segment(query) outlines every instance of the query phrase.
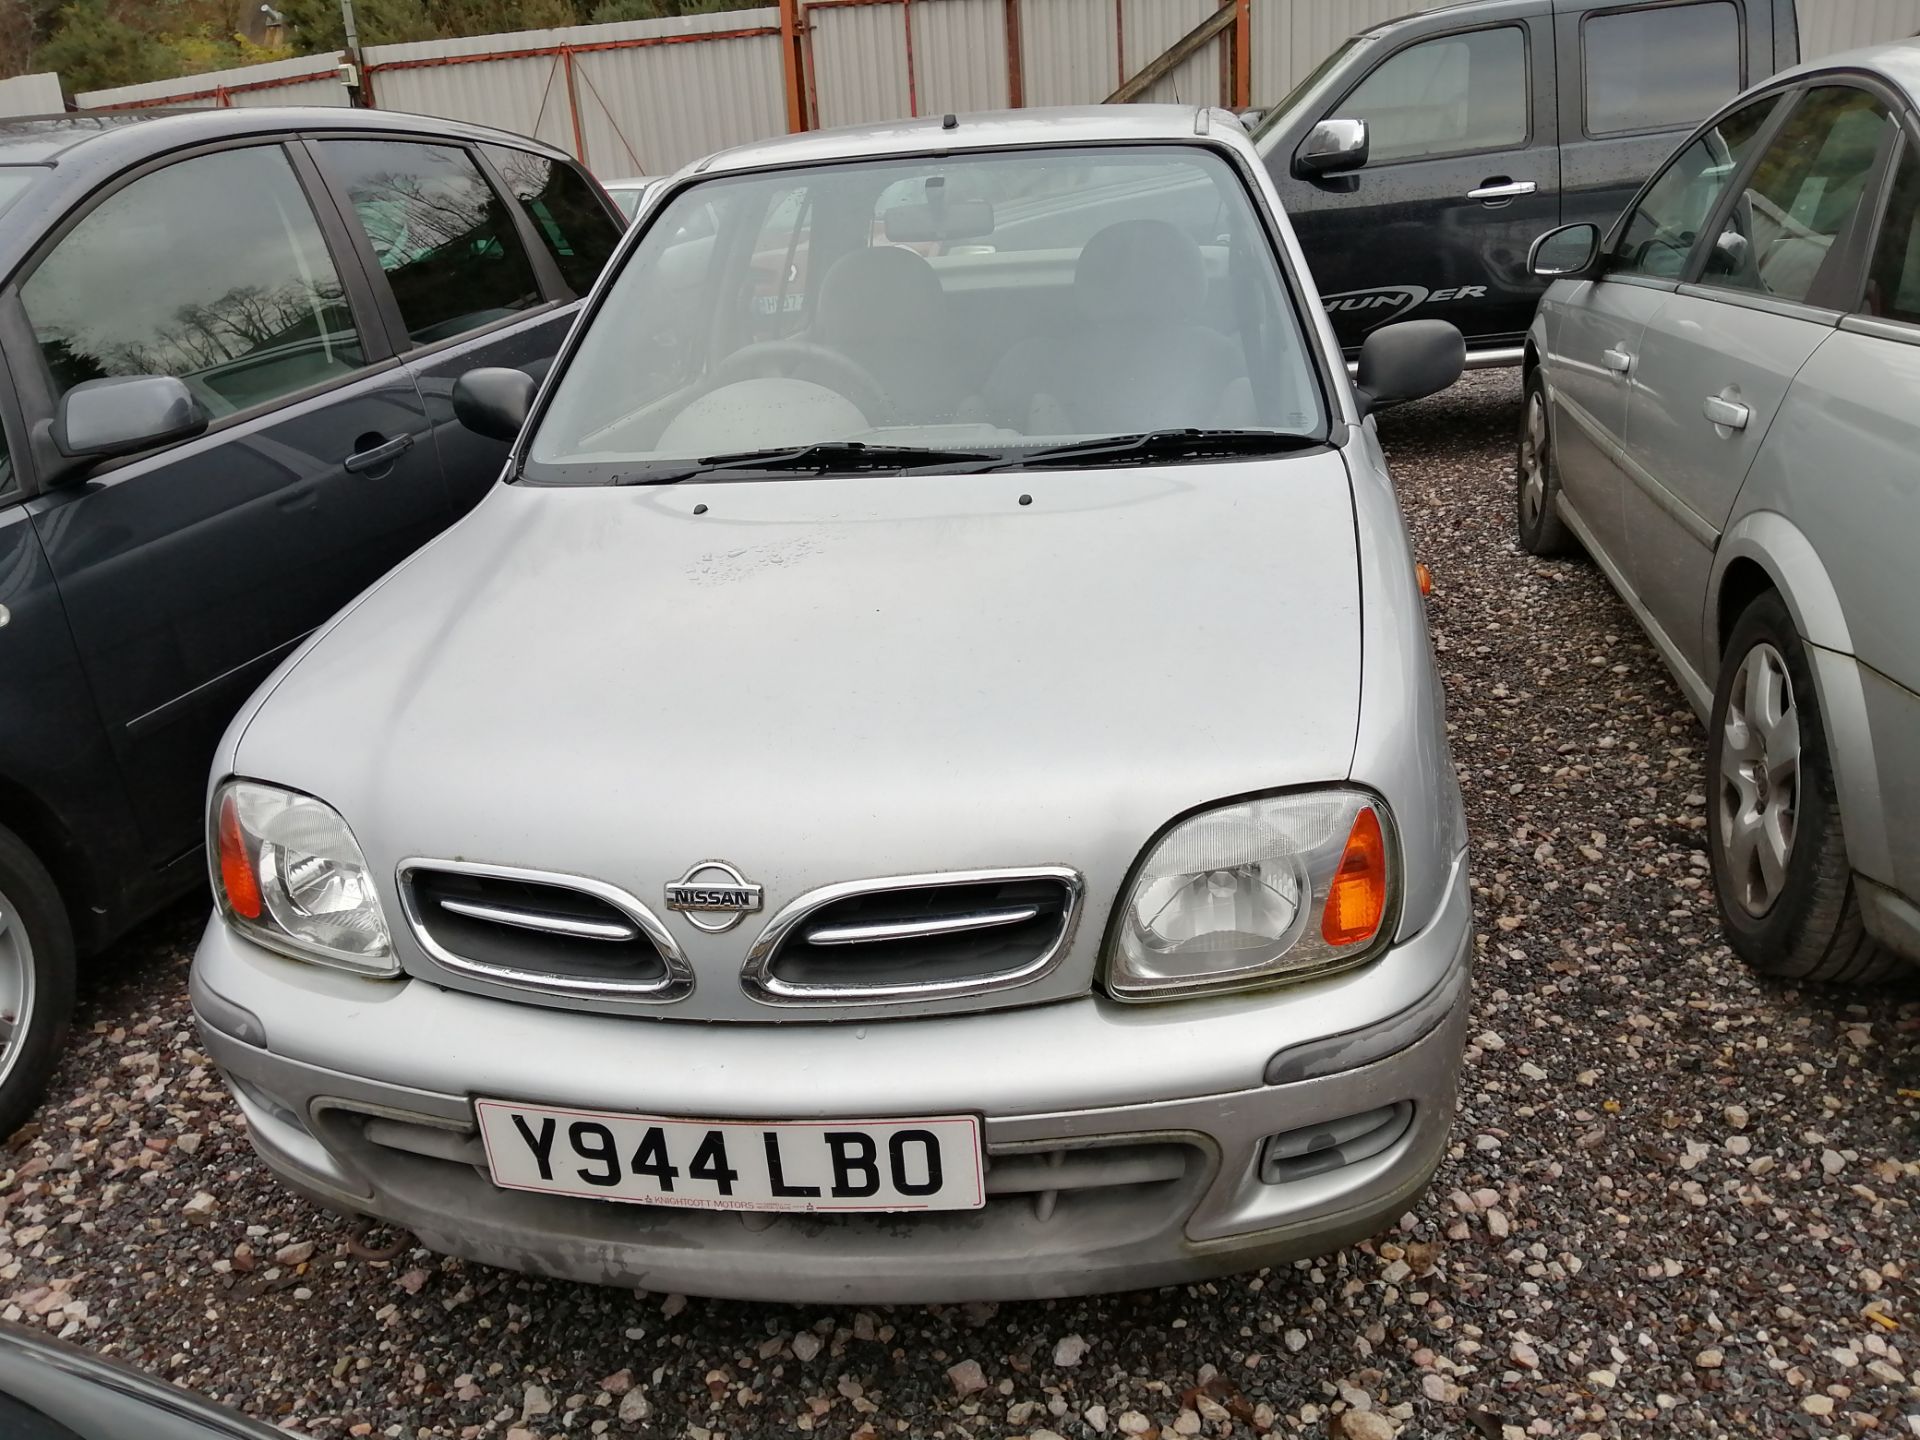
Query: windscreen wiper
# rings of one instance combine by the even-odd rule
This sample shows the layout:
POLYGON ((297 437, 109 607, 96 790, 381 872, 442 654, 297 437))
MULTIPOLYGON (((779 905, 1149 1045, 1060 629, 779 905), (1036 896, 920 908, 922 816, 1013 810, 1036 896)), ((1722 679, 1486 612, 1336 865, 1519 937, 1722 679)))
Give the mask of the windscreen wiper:
POLYGON ((1312 436, 1273 430, 1187 427, 1165 429, 1078 442, 1027 451, 995 469, 1075 467, 1143 461, 1171 460, 1241 455, 1254 456, 1286 453, 1323 446, 1327 441, 1312 436))
POLYGON ((987 464, 1001 457, 982 452, 868 444, 856 441, 836 441, 791 448, 774 448, 715 455, 681 463, 669 462, 613 480, 616 485, 668 485, 721 472, 740 472, 744 479, 760 473, 806 472, 818 474, 908 470, 950 465, 987 464))

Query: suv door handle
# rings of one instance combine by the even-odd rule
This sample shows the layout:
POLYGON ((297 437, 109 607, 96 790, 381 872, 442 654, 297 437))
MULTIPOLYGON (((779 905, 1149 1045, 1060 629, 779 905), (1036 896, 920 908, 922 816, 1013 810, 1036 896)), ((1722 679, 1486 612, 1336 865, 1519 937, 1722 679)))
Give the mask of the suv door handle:
POLYGON ((1609 371, 1624 375, 1630 372, 1632 364, 1632 357, 1630 353, 1618 348, 1607 348, 1602 351, 1602 362, 1609 371))
POLYGON ((1467 192, 1466 198, 1485 201, 1504 200, 1535 193, 1537 186, 1533 181, 1510 181, 1498 176, 1490 177, 1479 186, 1467 192))
POLYGON ((1750 410, 1746 405, 1717 396, 1709 396, 1704 400, 1703 409, 1704 416, 1715 425, 1735 430, 1745 429, 1750 417, 1750 410))
MULTIPOLYGON (((387 466, 410 448, 414 442, 411 434, 403 433, 393 438, 350 454, 343 463, 345 470, 354 473, 361 473, 387 466)), ((362 436, 362 441, 376 437, 362 436)))

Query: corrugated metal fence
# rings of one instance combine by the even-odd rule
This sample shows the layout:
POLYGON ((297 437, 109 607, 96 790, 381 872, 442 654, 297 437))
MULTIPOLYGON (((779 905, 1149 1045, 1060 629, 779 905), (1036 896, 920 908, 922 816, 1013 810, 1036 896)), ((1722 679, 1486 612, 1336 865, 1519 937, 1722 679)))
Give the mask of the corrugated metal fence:
MULTIPOLYGON (((831 126, 917 114, 1101 101, 1224 5, 1245 16, 1141 93, 1139 99, 1234 104, 1234 46, 1244 43, 1253 102, 1276 101, 1351 32, 1439 0, 788 0, 785 7, 368 48, 363 77, 376 106, 470 120, 538 136, 579 155, 601 174, 663 173, 712 150, 804 125, 831 126)), ((83 107, 121 108, 187 104, 346 104, 336 53, 79 95, 83 107)), ((1801 0, 1802 50, 1809 57, 1920 31, 1920 0, 1801 0)))
POLYGON ((65 107, 58 75, 48 73, 9 77, 0 81, 0 116, 15 116, 57 113, 65 107))

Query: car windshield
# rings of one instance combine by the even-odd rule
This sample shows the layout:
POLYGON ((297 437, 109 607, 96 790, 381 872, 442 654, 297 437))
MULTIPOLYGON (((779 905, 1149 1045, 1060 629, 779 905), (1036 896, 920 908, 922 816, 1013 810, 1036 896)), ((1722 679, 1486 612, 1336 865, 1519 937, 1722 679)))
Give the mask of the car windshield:
POLYGON ((1069 446, 1106 464, 1116 451, 1086 447, 1120 437, 1153 442, 1126 452, 1132 459, 1169 458, 1186 435, 1195 454, 1280 452, 1326 434, 1320 382, 1277 259, 1246 183, 1225 156, 1203 144, 1018 150, 789 168, 700 181, 681 188, 651 221, 591 319, 529 444, 522 478, 544 483, 635 483, 684 477, 689 461, 780 455, 788 469, 830 471, 857 459, 906 466, 920 450, 957 465, 1069 446))

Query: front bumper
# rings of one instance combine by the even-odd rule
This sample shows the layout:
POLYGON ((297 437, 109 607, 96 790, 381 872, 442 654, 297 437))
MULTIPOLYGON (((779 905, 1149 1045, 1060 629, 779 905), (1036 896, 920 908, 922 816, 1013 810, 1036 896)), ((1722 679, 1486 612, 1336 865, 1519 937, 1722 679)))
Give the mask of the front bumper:
POLYGON ((660 1291, 803 1302, 930 1302, 1055 1296, 1174 1283, 1324 1252, 1390 1225, 1424 1189, 1445 1152, 1468 1013, 1472 925, 1463 854, 1431 922, 1363 971, 1260 994, 1137 1007, 1096 998, 973 1015, 870 1023, 721 1025, 591 1016, 440 990, 422 981, 371 981, 281 958, 243 941, 215 918, 196 955, 192 994, 204 1044, 232 1081, 255 1147, 282 1179, 322 1205, 403 1225, 432 1249, 531 1273, 660 1291), (989 1200, 982 1210, 925 1215, 776 1216, 627 1205, 501 1190, 488 1179, 474 1124, 474 1095, 642 1113, 761 1118, 980 1113, 984 1118, 989 1200), (1323 1128, 1372 1112, 1392 1116, 1384 1144, 1325 1150, 1276 1181, 1259 1174, 1267 1136, 1323 1128))

